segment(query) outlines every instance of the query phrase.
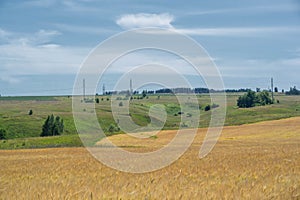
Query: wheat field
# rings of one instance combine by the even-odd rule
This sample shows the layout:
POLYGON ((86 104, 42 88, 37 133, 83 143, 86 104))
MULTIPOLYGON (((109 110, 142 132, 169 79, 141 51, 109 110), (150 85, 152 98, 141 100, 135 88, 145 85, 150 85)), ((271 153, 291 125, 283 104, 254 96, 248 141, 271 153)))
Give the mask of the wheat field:
MULTIPOLYGON (((83 148, 32 149, 26 150, 0 150, 0 199, 300 199, 300 117, 244 125, 224 127, 221 137, 212 152, 202 159, 198 157, 199 149, 202 143, 206 129, 199 129, 196 138, 191 146, 182 157, 172 164, 160 170, 148 173, 134 174, 117 171, 102 164, 95 159, 83 148)), ((168 143, 175 135, 176 131, 162 131, 155 137, 144 139, 134 139, 126 134, 111 136, 110 140, 129 151, 143 152, 155 150, 168 143)))

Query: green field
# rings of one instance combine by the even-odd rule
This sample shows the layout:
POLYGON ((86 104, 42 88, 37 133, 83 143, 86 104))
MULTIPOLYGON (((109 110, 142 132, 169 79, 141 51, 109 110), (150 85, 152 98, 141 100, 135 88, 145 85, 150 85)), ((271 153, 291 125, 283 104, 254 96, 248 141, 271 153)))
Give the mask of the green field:
MULTIPOLYGON (((72 108, 72 98, 62 96, 58 97, 0 97, 0 129, 6 129, 8 140, 4 140, 0 141, 0 149, 31 148, 53 147, 74 146, 82 146, 81 142, 77 134, 73 119, 72 108), (64 121, 65 129, 63 135, 54 137, 39 137, 44 122, 47 116, 52 114, 62 117, 64 121), (28 115, 29 110, 33 111, 33 115, 28 115)), ((236 100, 241 94, 227 94, 227 112, 225 125, 237 125, 269 120, 285 118, 296 116, 300 116, 300 96, 289 96, 278 94, 275 95, 275 99, 280 101, 272 105, 241 109, 236 106, 236 100)), ((178 128, 181 120, 179 103, 174 95, 160 95, 159 99, 157 95, 150 95, 143 99, 134 99, 130 101, 130 112, 133 120, 137 125, 146 126, 150 121, 148 114, 150 107, 155 104, 160 104, 164 105, 167 113, 167 120, 163 129, 167 130, 178 128)), ((100 102, 96 106, 96 111, 100 125, 106 134, 109 135, 121 133, 117 131, 113 132, 108 131, 111 125, 117 126, 112 116, 110 98, 116 98, 109 96, 98 96, 100 102)), ((200 112, 200 120, 199 127, 207 127, 210 121, 211 111, 204 111, 204 106, 210 104, 210 97, 207 95, 198 95, 198 100, 201 107, 200 112)), ((127 100, 120 100, 121 103, 127 100)), ((188 113, 184 113, 186 116, 188 113)))

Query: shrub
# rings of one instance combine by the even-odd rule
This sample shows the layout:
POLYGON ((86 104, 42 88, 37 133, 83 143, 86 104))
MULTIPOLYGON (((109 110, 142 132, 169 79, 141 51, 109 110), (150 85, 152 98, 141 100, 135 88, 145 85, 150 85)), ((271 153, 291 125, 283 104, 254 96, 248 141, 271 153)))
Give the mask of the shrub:
POLYGON ((7 137, 6 130, 2 129, 0 129, 0 140, 4 140, 8 138, 7 137))
POLYGON ((120 107, 123 106, 123 102, 119 102, 119 105, 120 107))
POLYGON ((109 133, 112 133, 120 131, 120 128, 114 125, 115 124, 110 124, 110 125, 107 130, 108 130, 109 133))
POLYGON ((179 125, 183 128, 187 128, 188 126, 189 125, 185 124, 185 122, 184 122, 179 125))
POLYGON ((214 103, 213 103, 211 107, 213 109, 219 107, 219 105, 214 103))
POLYGON ((31 110, 29 110, 28 115, 32 115, 33 113, 33 111, 31 110))
POLYGON ((99 98, 96 98, 95 100, 98 105, 99 103, 99 98))
POLYGON ((204 109, 205 111, 209 111, 211 108, 211 106, 210 105, 206 105, 204 109))

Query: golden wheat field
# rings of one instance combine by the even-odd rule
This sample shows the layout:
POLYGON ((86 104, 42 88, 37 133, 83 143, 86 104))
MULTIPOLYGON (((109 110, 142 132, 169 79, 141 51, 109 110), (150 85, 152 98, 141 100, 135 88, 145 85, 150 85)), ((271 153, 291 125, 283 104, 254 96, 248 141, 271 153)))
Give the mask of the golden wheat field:
MULTIPOLYGON (((134 174, 117 171, 102 164, 95 159, 83 148, 34 149, 30 150, 0 150, 0 199, 300 199, 300 117, 238 126, 224 127, 221 137, 212 152, 203 159, 199 159, 198 154, 206 129, 200 129, 192 145, 180 159, 168 166, 160 170, 142 174, 134 174)), ((133 139, 127 135, 117 135, 110 137, 111 141, 127 150, 141 152, 154 150, 167 143, 175 135, 175 131, 162 131, 155 138, 139 139, 133 139)))

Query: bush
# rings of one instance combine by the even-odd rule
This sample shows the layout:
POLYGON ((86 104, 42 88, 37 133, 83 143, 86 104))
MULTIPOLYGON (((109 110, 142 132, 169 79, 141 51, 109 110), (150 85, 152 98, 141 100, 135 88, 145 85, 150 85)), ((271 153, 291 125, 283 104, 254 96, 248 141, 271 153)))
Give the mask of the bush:
POLYGON ((53 113, 50 117, 49 115, 44 124, 42 128, 42 132, 40 136, 44 137, 45 136, 50 136, 61 135, 61 132, 62 134, 64 130, 64 126, 63 119, 62 119, 58 116, 54 117, 53 113))
POLYGON ((98 105, 99 103, 99 98, 96 98, 95 100, 98 105))
POLYGON ((8 138, 7 137, 6 130, 2 129, 0 129, 0 140, 4 140, 8 138))
POLYGON ((119 102, 119 105, 120 107, 123 106, 123 102, 119 102))
POLYGON ((107 129, 109 133, 112 133, 120 131, 120 128, 114 125, 115 124, 110 124, 109 128, 107 129))
POLYGON ((33 113, 33 111, 31 110, 29 110, 28 115, 32 115, 33 113))
POLYGON ((211 106, 210 105, 206 105, 204 109, 205 111, 209 111, 211 108, 211 106))
POLYGON ((219 105, 214 103, 213 103, 211 107, 213 109, 219 107, 219 105))

